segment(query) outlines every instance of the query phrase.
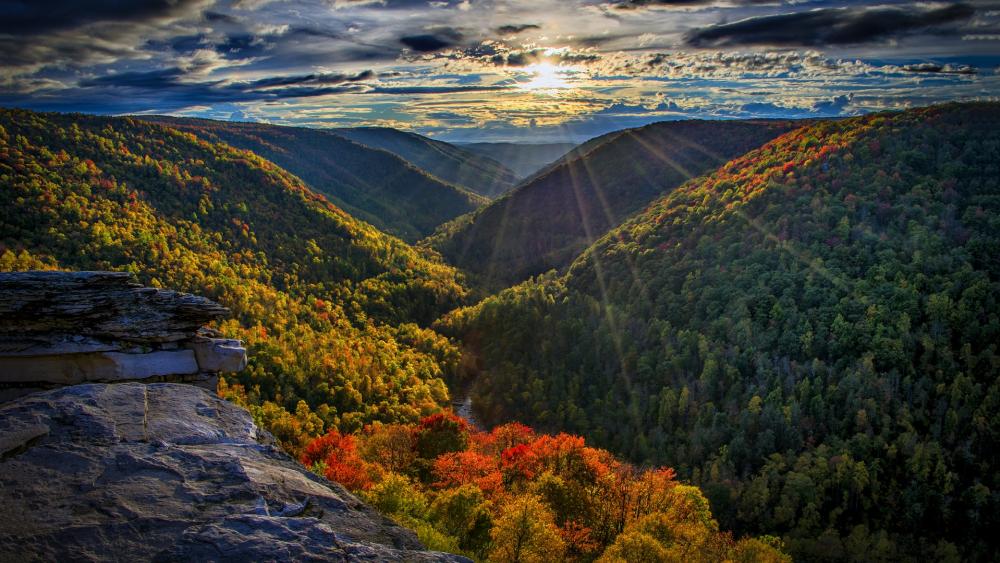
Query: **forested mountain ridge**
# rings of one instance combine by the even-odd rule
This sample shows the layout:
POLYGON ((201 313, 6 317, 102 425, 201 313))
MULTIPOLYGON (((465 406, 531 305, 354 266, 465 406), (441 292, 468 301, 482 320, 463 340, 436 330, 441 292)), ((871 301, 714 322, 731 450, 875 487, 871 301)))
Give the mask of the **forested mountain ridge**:
POLYGON ((475 142, 471 143, 458 143, 459 147, 468 151, 478 153, 491 158, 501 163, 522 179, 531 175, 570 152, 576 145, 572 143, 516 143, 494 142, 475 142))
POLYGON ((812 561, 991 561, 996 556, 1000 506, 1000 458, 996 447, 1000 412, 1000 105, 956 104, 818 123, 789 133, 664 196, 588 249, 562 277, 552 275, 522 284, 446 317, 440 329, 465 338, 483 368, 473 396, 478 415, 488 424, 511 420, 583 434, 600 445, 639 461, 670 465, 704 489, 722 526, 737 532, 780 534, 795 558, 812 561))
MULTIPOLYGON (((462 302, 466 292, 454 269, 346 214, 287 172, 252 153, 143 120, 0 109, 0 269, 115 269, 133 271, 143 282, 203 294, 230 308, 235 318, 217 325, 225 335, 245 340, 250 365, 220 382, 219 394, 248 408, 255 421, 276 435, 284 449, 314 471, 355 490, 384 513, 416 531, 425 545, 488 560, 632 561, 641 556, 690 561, 745 560, 788 563, 779 539, 738 537, 720 528, 699 488, 677 482, 670 468, 642 469, 623 462, 571 435, 541 435, 518 423, 477 433, 463 420, 443 411, 449 396, 441 378, 461 372, 459 350, 425 325, 462 302)), ((114 497, 106 507, 115 521, 120 498, 114 497)), ((308 525, 316 516, 310 512, 291 513, 308 525)), ((253 534, 260 521, 239 524, 253 534)), ((126 476, 136 469, 126 463, 117 469, 126 476)), ((220 444, 205 442, 207 454, 220 444)), ((121 409, 142 415, 129 403, 121 409)), ((188 512, 183 502, 173 508, 188 512)))
POLYGON ((372 421, 414 421, 447 405, 448 392, 442 378, 457 368, 457 350, 443 338, 424 326, 462 301, 465 291, 456 270, 352 217, 307 188, 301 180, 252 153, 143 120, 0 110, 0 269, 129 270, 144 282, 205 295, 232 309, 235 318, 220 327, 227 335, 245 340, 251 361, 248 368, 222 386, 222 391, 248 405, 258 419, 292 451, 328 426, 348 431, 372 421))
POLYGON ((491 204, 443 225, 424 242, 441 252, 450 262, 473 274, 477 281, 490 288, 504 287, 553 268, 564 268, 590 244, 658 196, 673 189, 689 179, 701 175, 799 125, 792 121, 686 121, 664 122, 615 133, 590 141, 491 204))
POLYGON ((488 198, 494 198, 514 187, 519 177, 491 155, 469 150, 465 148, 410 132, 384 127, 331 128, 332 133, 364 145, 389 151, 412 163, 433 176, 488 198))
POLYGON ((249 150, 271 161, 304 180, 312 189, 329 197, 338 207, 386 232, 412 242, 430 233, 440 224, 474 209, 487 202, 486 198, 429 175, 414 164, 389 151, 361 144, 326 130, 243 122, 227 122, 203 119, 154 116, 137 118, 158 123, 191 133, 212 142, 224 142, 237 148, 249 150))

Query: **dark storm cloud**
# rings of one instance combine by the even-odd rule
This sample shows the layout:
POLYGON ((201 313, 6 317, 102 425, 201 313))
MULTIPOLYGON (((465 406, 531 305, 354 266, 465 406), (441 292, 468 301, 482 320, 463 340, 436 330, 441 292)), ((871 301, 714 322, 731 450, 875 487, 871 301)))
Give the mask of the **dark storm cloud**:
POLYGON ((918 31, 930 31, 943 26, 970 18, 975 10, 967 4, 954 4, 943 8, 899 7, 881 7, 864 9, 848 8, 825 8, 808 11, 750 18, 731 23, 724 23, 695 30, 686 36, 686 43, 696 47, 754 45, 798 46, 817 46, 864 43, 898 37, 918 31))
POLYGON ((212 11, 207 11, 202 15, 207 22, 216 23, 222 22, 223 23, 235 24, 239 22, 238 19, 230 15, 212 11))
POLYGON ((415 51, 425 53, 434 52, 457 44, 463 39, 463 35, 458 29, 447 27, 437 27, 425 33, 404 36, 399 39, 400 43, 415 51))
POLYGON ((969 75, 977 73, 977 69, 968 65, 962 65, 942 64, 926 62, 926 63, 909 64, 901 67, 903 71, 918 73, 958 74, 964 74, 969 75))
POLYGON ((0 3, 0 33, 15 35, 29 35, 75 28, 86 24, 105 21, 126 22, 138 22, 195 13, 205 0, 6 0, 0 3))
POLYGON ((400 38, 400 42, 411 49, 420 52, 432 52, 454 45, 453 41, 430 34, 423 34, 419 35, 405 36, 400 38))
POLYGON ((294 76, 275 77, 262 79, 251 82, 246 86, 250 89, 257 89, 296 85, 322 85, 341 84, 347 82, 357 82, 369 80, 375 77, 375 73, 369 69, 355 75, 335 74, 313 74, 294 76))
POLYGON ((508 24, 496 28, 496 33, 503 35, 514 35, 529 30, 534 30, 541 29, 540 25, 533 24, 508 24))
POLYGON ((427 86, 423 87, 419 86, 411 87, 376 87, 370 90, 369 93, 386 94, 437 94, 458 93, 484 91, 498 91, 511 89, 511 86, 427 86))
MULTIPOLYGON (((324 95, 365 91, 371 87, 359 84, 377 77, 369 70, 354 74, 313 74, 267 78, 248 82, 193 81, 190 73, 178 66, 153 71, 117 73, 81 81, 78 88, 63 97, 82 108, 92 111, 103 111, 109 100, 117 100, 114 111, 169 111, 191 106, 315 97, 324 95)), ((28 107, 44 107, 44 96, 30 102, 18 104, 28 107)))

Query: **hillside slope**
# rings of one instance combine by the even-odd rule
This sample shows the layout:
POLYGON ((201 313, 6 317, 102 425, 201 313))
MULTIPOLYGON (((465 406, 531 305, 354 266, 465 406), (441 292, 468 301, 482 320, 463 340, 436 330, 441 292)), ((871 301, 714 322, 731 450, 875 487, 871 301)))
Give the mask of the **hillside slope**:
MULTIPOLYGON (((241 405, 305 466, 353 489, 433 547, 501 560, 579 560, 632 561, 636 552, 707 561, 726 559, 788 562, 774 538, 735 538, 719 527, 699 489, 676 482, 669 468, 640 470, 570 435, 539 435, 520 425, 473 433, 464 420, 440 411, 449 398, 441 377, 458 373, 460 354, 450 342, 424 326, 463 301, 464 291, 454 269, 344 213, 291 174, 251 152, 142 120, 0 110, 0 271, 51 268, 130 270, 146 283, 203 294, 230 308, 236 319, 218 324, 224 334, 245 340, 250 365, 220 382, 219 393, 241 405)), ((184 560, 213 559, 220 553, 245 555, 248 560, 307 557, 420 561, 465 559, 421 551, 411 534, 375 514, 349 494, 304 472, 264 438, 260 444, 245 412, 189 385, 83 385, 31 395, 6 408, 0 418, 8 427, 1 491, 15 491, 11 512, 0 523, 12 531, 0 552, 40 553, 50 559, 82 549, 100 553, 128 548, 144 557, 184 560), (45 516, 39 505, 68 508, 45 516)), ((109 299, 88 289, 95 302, 109 299)))
POLYGON ((352 215, 404 240, 412 242, 428 234, 445 221, 474 209, 486 202, 485 198, 433 177, 391 152, 362 145, 324 130, 259 124, 157 116, 144 119, 195 134, 211 142, 224 142, 240 149, 250 150, 303 179, 312 189, 329 197, 331 201, 352 215))
POLYGON ((991 531, 1000 525, 1000 462, 996 445, 1000 413, 1000 104, 943 106, 822 123, 792 132, 661 198, 586 251, 565 274, 523 284, 449 316, 441 327, 463 336, 483 367, 473 399, 479 418, 488 424, 510 419, 577 432, 635 460, 669 464, 704 488, 723 526, 744 532, 782 535, 797 560, 989 561, 1000 547, 991 531))
POLYGON ((334 426, 348 431, 370 421, 412 421, 448 403, 448 392, 441 378, 455 369, 457 353, 443 338, 422 327, 459 303, 465 292, 452 269, 345 213, 305 186, 301 180, 252 153, 141 120, 0 110, 0 269, 129 270, 146 283, 204 295, 232 309, 235 319, 221 323, 224 334, 245 340, 251 364, 221 389, 249 406, 257 418, 294 453, 304 440, 334 426))
POLYGON ((380 127, 357 127, 331 130, 336 134, 361 144, 389 151, 412 163, 436 177, 472 192, 490 198, 497 197, 517 184, 518 176, 493 157, 409 132, 380 127))
POLYGON ((566 154, 577 145, 570 143, 514 143, 492 142, 481 142, 479 143, 462 143, 457 146, 469 151, 478 153, 498 161, 516 174, 518 178, 525 178, 541 169, 566 154))
POLYGON ((491 204, 442 226, 426 243, 438 250, 452 263, 474 274, 486 287, 504 287, 553 268, 563 268, 590 244, 658 196, 673 189, 692 177, 699 176, 797 126, 793 121, 678 121, 660 123, 617 133, 586 143, 563 160, 491 204))

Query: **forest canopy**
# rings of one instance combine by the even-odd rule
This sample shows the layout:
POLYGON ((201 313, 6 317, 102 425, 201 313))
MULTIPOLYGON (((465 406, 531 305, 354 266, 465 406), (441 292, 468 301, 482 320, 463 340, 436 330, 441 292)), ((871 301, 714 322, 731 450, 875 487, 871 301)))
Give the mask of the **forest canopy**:
POLYGON ((610 452, 587 446, 583 438, 567 434, 545 435, 517 423, 498 426, 487 432, 474 429, 465 420, 448 413, 439 413, 408 425, 373 424, 352 435, 333 431, 308 443, 299 460, 318 473, 348 486, 384 513, 416 531, 427 547, 493 562, 600 561, 606 563, 752 561, 762 563, 789 563, 779 539, 770 536, 738 538, 720 528, 699 488, 678 483, 671 468, 639 468, 616 459, 610 452))
POLYGON ((516 420, 542 428, 574 432, 634 461, 668 466, 703 489, 724 529, 781 535, 793 556, 809 560, 989 560, 996 556, 1000 491, 997 439, 1000 431, 1000 105, 957 104, 818 123, 793 131, 666 195, 589 248, 563 276, 547 274, 450 314, 438 326, 447 334, 462 337, 482 371, 476 382, 473 406, 487 425, 516 420))

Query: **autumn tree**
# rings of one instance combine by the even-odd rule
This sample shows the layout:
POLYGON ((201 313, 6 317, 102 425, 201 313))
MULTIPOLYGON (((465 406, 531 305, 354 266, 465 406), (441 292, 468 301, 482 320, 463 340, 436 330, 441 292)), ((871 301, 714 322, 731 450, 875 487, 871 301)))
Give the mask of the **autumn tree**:
POLYGON ((459 545, 463 550, 481 555, 485 552, 490 540, 490 531, 493 526, 493 519, 491 513, 491 504, 480 489, 473 485, 466 484, 455 488, 444 490, 437 495, 430 507, 430 520, 444 532, 458 539, 459 545))
POLYGON ((535 495, 523 495, 513 499, 502 508, 490 535, 493 543, 490 553, 490 560, 499 563, 526 563, 555 561, 560 559, 565 548, 558 529, 555 525, 551 511, 535 495))

